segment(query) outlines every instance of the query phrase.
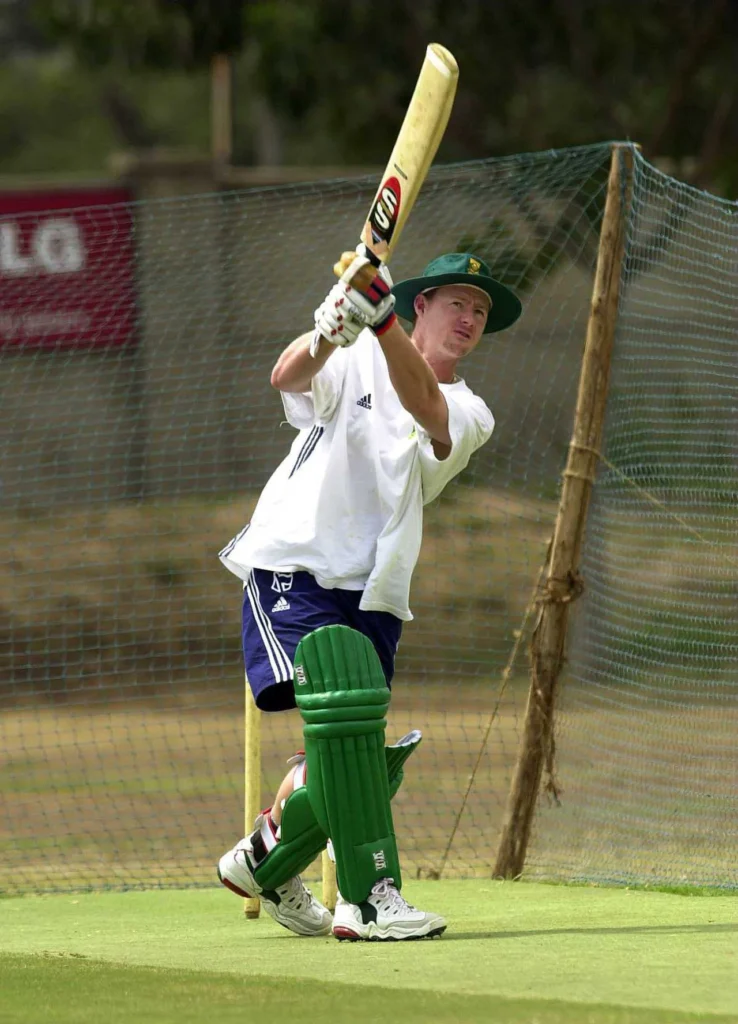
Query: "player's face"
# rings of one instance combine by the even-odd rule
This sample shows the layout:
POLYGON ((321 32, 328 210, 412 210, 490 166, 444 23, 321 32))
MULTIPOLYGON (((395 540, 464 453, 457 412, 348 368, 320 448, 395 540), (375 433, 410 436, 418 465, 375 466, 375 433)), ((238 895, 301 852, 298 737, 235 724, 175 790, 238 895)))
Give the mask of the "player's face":
POLYGON ((475 288, 462 285, 445 285, 422 297, 424 301, 418 311, 418 322, 422 322, 424 336, 430 340, 437 355, 449 359, 460 359, 476 347, 484 330, 491 302, 486 294, 475 288))

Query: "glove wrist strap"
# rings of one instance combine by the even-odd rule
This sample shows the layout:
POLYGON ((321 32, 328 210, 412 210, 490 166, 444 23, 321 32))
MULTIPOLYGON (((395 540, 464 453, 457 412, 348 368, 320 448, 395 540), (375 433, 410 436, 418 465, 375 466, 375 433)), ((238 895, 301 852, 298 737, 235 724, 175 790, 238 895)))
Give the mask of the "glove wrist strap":
POLYGON ((372 328, 376 336, 380 336, 392 327, 397 322, 397 317, 393 310, 383 321, 372 328))

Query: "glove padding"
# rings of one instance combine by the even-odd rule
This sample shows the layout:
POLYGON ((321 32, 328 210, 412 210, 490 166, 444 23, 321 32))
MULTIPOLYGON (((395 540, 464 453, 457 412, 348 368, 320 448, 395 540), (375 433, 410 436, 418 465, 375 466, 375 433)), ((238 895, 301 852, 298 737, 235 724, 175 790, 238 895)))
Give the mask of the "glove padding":
POLYGON ((315 332, 310 349, 311 355, 315 355, 320 336, 338 347, 347 347, 354 344, 366 324, 366 317, 347 295, 345 287, 339 281, 329 292, 324 301, 315 311, 315 332))
POLYGON ((377 264, 376 258, 369 258, 368 251, 362 243, 356 252, 344 252, 334 268, 335 273, 340 273, 340 284, 344 287, 346 296, 357 309, 364 315, 366 323, 378 334, 383 333, 396 319, 394 312, 395 297, 391 293, 393 281, 388 268, 382 263, 377 264))

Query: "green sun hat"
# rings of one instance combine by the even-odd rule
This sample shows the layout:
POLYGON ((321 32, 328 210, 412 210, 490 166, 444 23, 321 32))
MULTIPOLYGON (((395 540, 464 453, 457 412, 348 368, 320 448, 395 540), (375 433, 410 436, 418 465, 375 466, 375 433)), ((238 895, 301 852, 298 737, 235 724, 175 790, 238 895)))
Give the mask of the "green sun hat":
POLYGON ((391 289, 396 299, 395 310, 398 315, 411 322, 415 319, 414 300, 418 294, 446 285, 465 285, 479 289, 488 295, 492 303, 483 334, 487 334, 502 331, 514 323, 522 313, 522 304, 515 294, 506 286, 494 279, 487 264, 479 258, 469 253, 451 253, 439 256, 426 266, 421 276, 399 282, 391 289))

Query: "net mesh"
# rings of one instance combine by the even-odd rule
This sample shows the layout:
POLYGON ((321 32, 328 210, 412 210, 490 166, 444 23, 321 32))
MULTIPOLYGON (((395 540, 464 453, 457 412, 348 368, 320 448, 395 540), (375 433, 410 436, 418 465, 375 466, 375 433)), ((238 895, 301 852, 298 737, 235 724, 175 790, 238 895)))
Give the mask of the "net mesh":
MULTIPOLYGON (((241 584, 221 566, 216 553, 247 522, 258 493, 293 438, 268 374, 283 345, 312 324, 312 311, 333 282, 330 267, 363 223, 377 181, 360 179, 116 205, 74 212, 89 266, 98 261, 118 288, 78 288, 87 315, 85 336, 61 336, 58 316, 34 321, 36 337, 17 344, 17 317, 49 313, 42 262, 17 270, 45 214, 22 215, 13 221, 16 268, 2 272, 14 285, 15 341, 2 347, 0 446, 0 891, 17 892, 81 888, 212 885, 217 857, 243 834, 243 681, 240 645, 241 584), (130 241, 131 267, 110 263, 130 241)), ((729 562, 733 452, 728 419, 735 382, 728 324, 730 206, 690 191, 638 160, 606 449, 614 467, 599 472, 582 569, 589 587, 575 618, 559 748, 565 804, 538 817, 529 871, 549 877, 653 878, 645 844, 658 822, 671 831, 657 860, 660 877, 722 878, 729 843, 731 654, 736 659, 729 562), (651 490, 669 514, 623 483, 622 473, 651 490), (696 527, 709 544, 687 533, 672 512, 696 527), (682 801, 675 805, 670 787, 679 776, 682 801), (716 839, 704 845, 708 816, 716 839), (632 859, 616 872, 622 847, 632 859)), ((389 739, 417 727, 426 735, 396 798, 396 821, 407 875, 436 875, 493 710, 497 710, 469 799, 444 865, 444 877, 491 873, 527 693, 526 612, 551 533, 572 418, 610 156, 606 145, 435 168, 422 191, 393 263, 394 279, 414 275, 440 251, 472 250, 523 297, 525 313, 516 326, 470 355, 463 375, 496 413, 496 434, 426 514, 424 547, 411 591, 414 620, 404 630, 393 691, 389 739)), ((262 716, 263 800, 268 802, 302 736, 298 715, 262 716)))
POLYGON ((738 449, 734 424, 738 397, 738 352, 734 333, 738 311, 737 206, 686 186, 657 171, 636 152, 633 197, 629 220, 603 454, 589 514, 582 568, 587 590, 575 613, 558 725, 559 771, 564 790, 561 807, 542 805, 527 866, 530 875, 605 882, 736 886, 738 879, 734 851, 738 833, 738 769, 734 739, 738 725, 738 449))

